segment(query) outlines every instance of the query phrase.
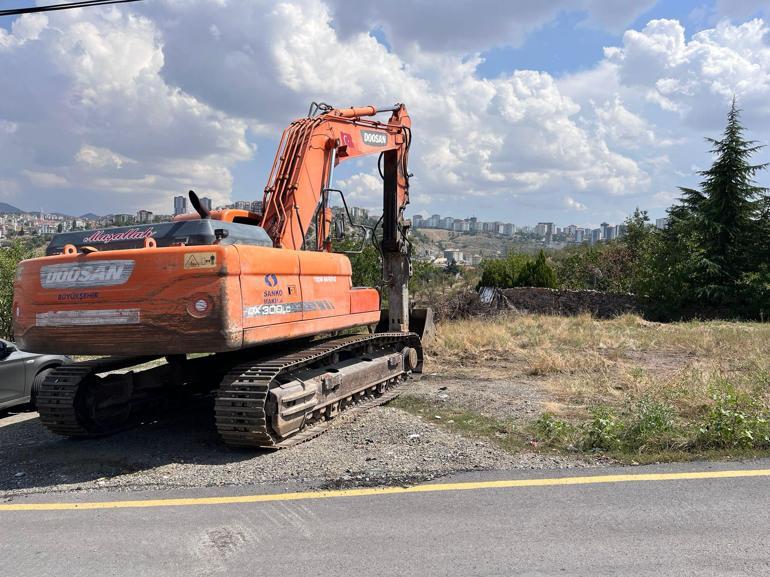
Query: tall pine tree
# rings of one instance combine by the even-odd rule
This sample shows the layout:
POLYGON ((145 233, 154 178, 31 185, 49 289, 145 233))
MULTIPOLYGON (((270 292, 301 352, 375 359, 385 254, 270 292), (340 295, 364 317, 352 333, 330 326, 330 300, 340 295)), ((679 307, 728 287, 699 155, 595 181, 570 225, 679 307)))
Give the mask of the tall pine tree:
POLYGON ((740 122, 740 111, 733 100, 722 139, 706 139, 712 146, 711 152, 717 157, 711 167, 699 173, 703 178, 700 191, 681 187, 683 195, 679 205, 671 208, 672 232, 677 235, 687 234, 694 252, 689 257, 694 284, 699 297, 720 305, 736 302, 740 297, 739 286, 747 281, 747 276, 758 273, 768 260, 765 253, 767 224, 764 217, 769 202, 766 188, 758 186, 754 179, 757 172, 767 167, 767 163, 751 164, 750 157, 763 147, 743 137, 745 129, 740 122))
POLYGON ((733 317, 770 318, 770 196, 767 189, 756 184, 755 177, 768 164, 751 164, 751 157, 763 147, 744 137, 745 130, 740 121, 740 111, 733 100, 727 119, 727 124, 721 139, 707 139, 715 156, 712 167, 699 173, 703 178, 700 189, 681 188, 682 196, 679 203, 668 210, 670 221, 665 230, 655 232, 647 237, 639 253, 635 291, 646 298, 648 313, 663 319, 715 315, 733 317))

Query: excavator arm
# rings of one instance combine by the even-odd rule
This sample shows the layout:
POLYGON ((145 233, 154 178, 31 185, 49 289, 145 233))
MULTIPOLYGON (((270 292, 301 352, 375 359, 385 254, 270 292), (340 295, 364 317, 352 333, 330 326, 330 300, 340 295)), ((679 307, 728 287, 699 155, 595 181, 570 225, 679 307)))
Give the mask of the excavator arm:
POLYGON ((403 213, 409 201, 408 157, 411 138, 411 123, 405 105, 399 104, 381 110, 373 106, 339 109, 323 107, 321 114, 300 119, 292 123, 283 133, 264 194, 262 225, 277 248, 306 249, 307 232, 313 225, 316 231, 315 250, 331 251, 330 235, 331 211, 327 204, 335 166, 346 160, 374 154, 381 155, 380 168, 383 179, 383 235, 381 243, 384 273, 389 299, 389 330, 407 331, 409 326, 408 295, 408 280, 410 276, 410 265, 403 213), (383 111, 392 114, 386 123, 377 121, 372 118, 383 111))

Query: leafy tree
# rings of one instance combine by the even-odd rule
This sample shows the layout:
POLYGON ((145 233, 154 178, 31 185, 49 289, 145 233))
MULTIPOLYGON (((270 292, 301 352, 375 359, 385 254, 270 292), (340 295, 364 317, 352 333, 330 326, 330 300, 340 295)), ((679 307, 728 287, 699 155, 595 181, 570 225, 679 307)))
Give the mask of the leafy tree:
POLYGON ((551 266, 548 263, 544 251, 541 250, 535 260, 528 263, 527 264, 519 281, 520 286, 542 287, 549 288, 556 288, 557 284, 556 274, 551 266))
POLYGON ((460 268, 456 261, 453 259, 448 262, 444 268, 444 271, 446 274, 455 276, 460 273, 460 268))
POLYGON ((359 251, 361 242, 353 239, 348 239, 340 241, 335 241, 333 248, 335 252, 345 252, 347 257, 351 260, 352 274, 352 281, 354 286, 365 287, 379 287, 382 283, 382 268, 380 255, 376 248, 368 241, 360 252, 346 252, 347 251, 359 251))
POLYGON ((556 288, 556 274, 547 260, 544 252, 540 251, 539 256, 534 260, 526 254, 512 253, 503 259, 494 259, 482 262, 482 276, 478 286, 488 286, 500 288, 510 288, 527 286, 556 288))
POLYGON ((19 240, 14 240, 11 246, 0 248, 0 337, 11 341, 13 337, 13 286, 16 274, 16 269, 19 262, 24 259, 32 256, 28 247, 19 240))
POLYGON ((482 262, 482 276, 478 286, 487 286, 501 288, 508 288, 521 286, 520 281, 525 270, 531 259, 527 255, 515 253, 511 253, 506 257, 502 259, 491 259, 482 262))

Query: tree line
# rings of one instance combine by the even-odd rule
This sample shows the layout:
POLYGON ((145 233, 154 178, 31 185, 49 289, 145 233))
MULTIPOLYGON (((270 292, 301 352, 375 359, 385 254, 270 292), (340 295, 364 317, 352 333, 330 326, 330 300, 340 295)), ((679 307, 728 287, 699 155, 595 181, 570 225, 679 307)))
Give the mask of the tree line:
POLYGON ((513 255, 484 264, 481 284, 501 287, 520 286, 542 286, 636 293, 649 316, 662 320, 696 317, 706 317, 766 319, 770 313, 770 195, 767 188, 758 186, 755 180, 757 173, 767 168, 767 163, 753 164, 750 158, 763 147, 744 136, 745 129, 740 120, 740 111, 733 100, 722 137, 718 139, 707 138, 715 160, 710 168, 699 173, 702 178, 699 189, 682 188, 680 201, 668 210, 668 225, 661 231, 651 225, 646 211, 638 209, 626 220, 627 234, 623 238, 591 246, 582 245, 554 252, 544 264, 542 253, 537 260, 553 272, 540 276, 544 281, 537 285, 520 273, 525 256, 513 255))

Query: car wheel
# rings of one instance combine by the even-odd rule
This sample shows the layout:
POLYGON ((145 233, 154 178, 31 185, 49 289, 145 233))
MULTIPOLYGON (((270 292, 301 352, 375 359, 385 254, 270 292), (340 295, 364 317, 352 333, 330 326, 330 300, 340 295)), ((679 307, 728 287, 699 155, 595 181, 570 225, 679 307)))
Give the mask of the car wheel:
POLYGON ((30 403, 36 407, 36 402, 37 396, 42 385, 45 379, 56 367, 49 367, 42 370, 35 375, 32 385, 31 392, 30 403))

